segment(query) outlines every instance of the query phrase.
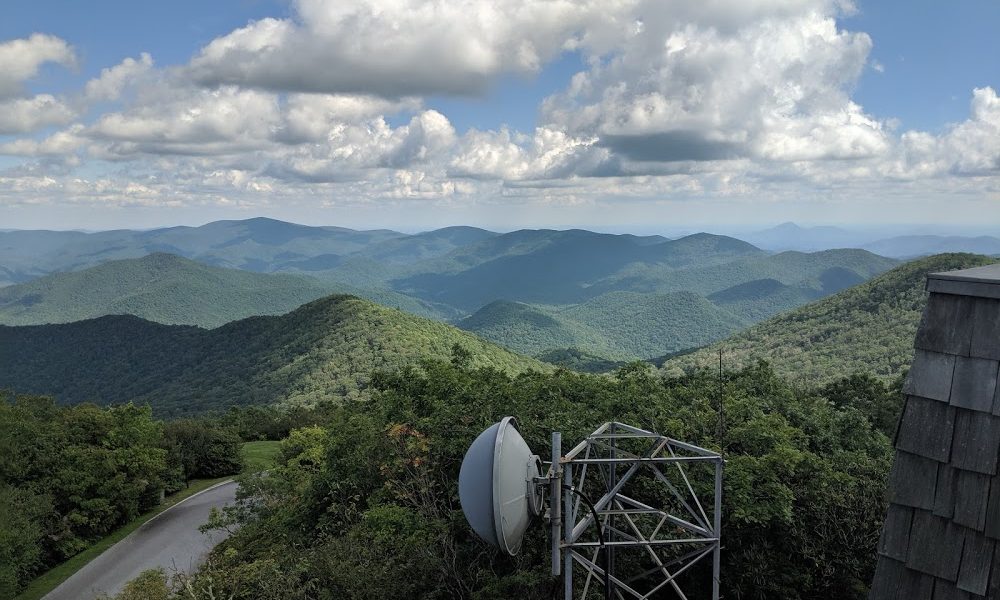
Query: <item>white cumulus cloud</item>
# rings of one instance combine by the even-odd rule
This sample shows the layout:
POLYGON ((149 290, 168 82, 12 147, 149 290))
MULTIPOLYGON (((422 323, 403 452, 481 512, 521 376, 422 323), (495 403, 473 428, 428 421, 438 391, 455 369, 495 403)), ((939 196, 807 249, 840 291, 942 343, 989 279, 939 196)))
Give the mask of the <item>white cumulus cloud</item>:
POLYGON ((547 124, 576 134, 599 136, 600 143, 629 161, 652 163, 744 159, 793 161, 873 157, 886 149, 888 142, 880 124, 849 98, 849 92, 865 66, 872 43, 868 35, 839 30, 835 17, 840 7, 824 2, 799 2, 695 3, 644 2, 636 12, 641 25, 607 61, 595 61, 590 70, 577 74, 566 91, 548 98, 542 108, 547 124))
POLYGON ((629 21, 627 10, 634 0, 504 0, 459 2, 444 0, 298 0, 295 4, 298 19, 263 19, 210 42, 190 63, 191 76, 206 85, 232 84, 276 90, 380 95, 390 97, 435 94, 477 94, 485 91, 493 78, 502 73, 533 73, 562 51, 586 45, 600 47, 629 21))
POLYGON ((40 94, 29 98, 16 98, 4 100, 0 100, 0 134, 13 134, 30 132, 47 126, 67 124, 76 116, 76 112, 62 100, 49 94, 40 94))
POLYGON ((115 66, 103 69, 98 77, 87 82, 84 91, 85 97, 92 101, 107 101, 119 99, 125 88, 134 81, 151 70, 153 66, 153 60, 150 54, 143 52, 138 60, 130 57, 126 58, 122 62, 115 66))
POLYGON ((0 43, 0 99, 21 95, 23 83, 37 75, 39 69, 43 64, 51 62, 67 66, 74 66, 76 59, 74 51, 65 41, 55 36, 36 33, 27 38, 10 40, 0 43))

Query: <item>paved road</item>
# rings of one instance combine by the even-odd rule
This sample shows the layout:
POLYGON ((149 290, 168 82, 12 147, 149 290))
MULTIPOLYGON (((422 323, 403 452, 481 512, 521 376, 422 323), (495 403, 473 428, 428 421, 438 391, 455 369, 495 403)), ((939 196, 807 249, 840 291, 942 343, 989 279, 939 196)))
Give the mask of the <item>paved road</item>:
POLYGON ((176 571, 190 571, 197 567, 211 548, 227 536, 221 530, 202 535, 197 529, 207 521, 211 509, 233 502, 237 484, 230 480, 193 496, 159 514, 93 560, 47 595, 42 600, 91 600, 103 593, 113 595, 122 589, 125 584, 144 570, 161 567, 169 573, 176 571))

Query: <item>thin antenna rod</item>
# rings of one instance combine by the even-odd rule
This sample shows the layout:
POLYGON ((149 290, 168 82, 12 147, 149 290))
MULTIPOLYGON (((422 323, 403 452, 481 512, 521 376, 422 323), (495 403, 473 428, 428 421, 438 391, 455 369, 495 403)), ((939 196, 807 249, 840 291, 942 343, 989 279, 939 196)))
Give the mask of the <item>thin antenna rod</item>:
POLYGON ((551 432, 551 449, 552 459, 549 476, 557 483, 550 486, 550 527, 552 558, 551 572, 554 577, 561 574, 562 561, 561 536, 563 526, 562 503, 562 488, 559 484, 562 476, 560 460, 561 456, 561 432, 551 432))
MULTIPOLYGON (((610 426, 610 432, 612 436, 610 440, 610 456, 612 460, 617 459, 617 441, 614 435, 616 432, 616 423, 612 422, 610 426)), ((605 568, 608 573, 614 570, 614 565, 615 559, 613 547, 605 547, 604 550, 606 563, 605 568)), ((615 488, 617 471, 615 462, 610 462, 609 467, 608 493, 612 493, 615 488)), ((601 534, 602 540, 606 534, 608 542, 614 542, 613 533, 615 524, 613 514, 609 514, 607 518, 609 527, 601 534)), ((614 593, 614 589, 610 577, 605 577, 605 600, 612 600, 614 593)), ((597 517, 595 510, 595 520, 597 517)), ((585 498, 582 494, 581 497, 585 498)))
POLYGON ((717 437, 720 449, 720 453, 725 447, 725 430, 724 407, 724 383, 723 360, 723 351, 720 347, 719 354, 718 389, 718 414, 717 437))

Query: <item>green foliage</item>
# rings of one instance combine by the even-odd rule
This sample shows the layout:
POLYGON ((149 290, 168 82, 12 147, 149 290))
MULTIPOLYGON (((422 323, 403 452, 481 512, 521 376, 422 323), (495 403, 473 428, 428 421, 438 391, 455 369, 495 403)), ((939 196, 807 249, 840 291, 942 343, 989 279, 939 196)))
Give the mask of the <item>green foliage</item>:
POLYGON ((231 428, 223 428, 204 420, 185 419, 165 423, 161 444, 167 451, 167 460, 170 467, 175 467, 176 479, 168 491, 174 491, 189 480, 197 478, 214 478, 237 473, 242 469, 241 451, 242 447, 242 440, 236 430, 231 428))
MULTIPOLYGON (((804 285, 787 285, 775 279, 768 278, 744 283, 710 294, 707 298, 718 306, 739 315, 751 322, 759 321, 810 302, 836 290, 815 289, 804 285)), ((859 283, 865 279, 849 270, 855 277, 849 278, 852 283, 859 283)))
POLYGON ((656 237, 617 236, 584 231, 521 230, 458 249, 441 258, 410 265, 405 276, 387 276, 388 285, 402 293, 472 311, 498 299, 546 305, 577 304, 609 292, 627 291, 644 293, 693 292, 703 296, 740 284, 771 277, 789 286, 811 289, 826 295, 891 268, 898 262, 861 250, 834 250, 812 253, 788 252, 772 255, 737 239, 701 233, 670 241, 656 237))
POLYGON ((839 407, 852 407, 868 417, 874 427, 888 437, 893 438, 897 424, 899 410, 898 399, 902 394, 903 375, 898 376, 890 385, 868 373, 857 373, 833 381, 822 387, 821 394, 839 407))
POLYGON ((739 318, 720 308, 693 292, 677 292, 665 294, 644 294, 633 292, 611 292, 561 311, 560 315, 587 325, 598 332, 612 347, 624 349, 625 354, 611 357, 627 360, 649 358, 684 349, 703 345, 709 341, 721 338, 742 327, 745 323, 739 318))
POLYGON ((219 426, 234 428, 242 440, 246 441, 281 440, 287 437, 292 430, 316 423, 325 419, 326 414, 332 407, 328 402, 309 409, 301 406, 256 405, 247 407, 231 406, 223 413, 212 416, 219 426))
POLYGON ((624 364, 620 361, 613 361, 573 348, 564 348, 546 351, 538 355, 539 360, 570 370, 586 373, 603 373, 615 370, 624 364))
POLYGON ((160 447, 162 436, 161 424, 151 419, 151 410, 129 404, 105 409, 86 404, 60 409, 48 398, 19 397, 11 401, 0 396, 0 524, 0 591, 15 591, 43 568, 77 553, 90 543, 157 504, 168 472, 166 451, 160 447))
POLYGON ((0 484, 0 597, 11 598, 15 596, 21 585, 42 567, 45 558, 43 546, 52 509, 51 495, 45 494, 35 494, 30 489, 18 488, 5 484, 0 484))
POLYGON ((17 285, 0 288, 0 325, 39 325, 49 323, 65 323, 114 314, 129 314, 162 324, 194 325, 211 328, 236 320, 258 315, 276 315, 290 311, 305 303, 336 292, 358 294, 389 306, 395 306, 416 314, 438 317, 443 314, 427 303, 386 290, 372 289, 361 290, 333 281, 324 281, 304 275, 259 273, 210 266, 171 254, 155 253, 140 258, 112 261, 85 270, 56 273, 17 285))
POLYGON ((132 401, 151 404, 158 414, 172 415, 201 413, 236 406, 279 403, 305 406, 367 397, 371 371, 398 367, 423 356, 450 357, 453 345, 458 342, 472 354, 472 365, 490 365, 514 372, 546 368, 543 363, 517 355, 447 325, 413 316, 350 296, 331 296, 305 305, 285 316, 248 318, 209 331, 193 327, 161 325, 126 316, 114 316, 62 325, 0 328, 0 387, 56 396, 66 403, 92 401, 102 404, 132 401))
MULTIPOLYGON (((350 294, 425 317, 452 321, 478 308, 460 326, 519 352, 535 355, 557 348, 573 348, 611 360, 647 359, 711 343, 746 325, 859 282, 892 266, 896 262, 861 250, 835 250, 813 253, 788 252, 772 255, 734 238, 700 233, 671 241, 658 236, 609 235, 586 231, 521 230, 501 235, 472 228, 447 228, 415 235, 307 227, 263 219, 139 233, 126 231, 48 236, 39 231, 6 233, 29 247, 37 243, 36 255, 0 256, 0 263, 35 265, 16 277, 27 278, 54 268, 69 270, 0 289, 0 323, 20 325, 70 322, 113 314, 129 314, 160 323, 214 327, 249 316, 277 314, 332 292, 350 294), (142 255, 161 248, 189 258, 160 253, 142 255), (71 270, 98 264, 84 271, 71 270)), ((59 390, 61 398, 78 390, 59 390)))
POLYGON ((0 393, 0 597, 11 598, 35 575, 74 555, 160 504, 163 492, 177 490, 193 477, 219 477, 240 472, 242 440, 235 429, 207 419, 163 423, 152 418, 152 409, 131 404, 102 408, 89 404, 61 408, 48 398, 25 396, 10 398, 0 393))
MULTIPOLYGON (((165 572, 161 569, 151 569, 143 572, 125 585, 123 590, 114 596, 112 600, 168 600, 172 593, 165 572)), ((104 600, 109 600, 107 596, 103 596, 104 600)))
POLYGON ((659 356, 682 349, 700 346, 723 337, 743 326, 743 321, 702 297, 690 292, 678 292, 666 294, 647 294, 620 291, 607 293, 577 305, 562 307, 536 307, 514 302, 500 301, 492 303, 457 324, 461 327, 498 344, 526 354, 539 355, 555 348, 570 347, 611 360, 630 360, 659 356))
POLYGON ((803 382, 828 382, 846 373, 869 372, 886 380, 893 380, 906 370, 912 358, 912 344, 926 300, 925 283, 927 273, 974 267, 996 262, 995 258, 966 254, 943 254, 909 262, 867 282, 764 322, 704 350, 667 361, 664 366, 667 373, 677 374, 685 370, 717 364, 718 350, 723 349, 726 365, 737 368, 762 359, 770 361, 778 372, 803 382))
MULTIPOLYGON (((266 475, 243 478, 238 506, 217 517, 213 526, 240 526, 193 579, 193 585, 212 586, 217 597, 250 598, 550 598, 558 584, 548 576, 548 545, 541 527, 531 531, 518 557, 506 558, 475 538, 459 510, 456 478, 464 450, 480 431, 505 414, 517 415, 531 447, 546 448, 550 430, 560 429, 567 443, 580 439, 598 424, 613 417, 657 430, 676 438, 715 448, 717 378, 705 371, 663 381, 641 362, 625 366, 614 377, 530 372, 514 377, 490 368, 464 368, 443 360, 428 360, 402 371, 381 373, 371 381, 376 391, 368 402, 346 404, 332 410, 325 426, 296 430, 282 446, 282 461, 266 475)), ((723 582, 726 597, 775 600, 861 599, 871 575, 884 506, 882 496, 892 451, 888 437, 873 424, 883 417, 862 412, 876 403, 898 413, 900 398, 874 378, 854 377, 826 389, 806 390, 789 384, 763 363, 725 374, 724 393, 727 419, 723 582)))
POLYGON ((625 272, 604 284, 610 286, 628 283, 633 291, 661 292, 688 291, 706 295, 713 294, 740 284, 766 279, 772 279, 789 286, 811 288, 824 293, 831 293, 843 288, 845 276, 853 284, 898 266, 899 261, 856 249, 838 249, 809 253, 791 251, 770 255, 756 255, 707 266, 698 265, 680 270, 661 267, 625 272))

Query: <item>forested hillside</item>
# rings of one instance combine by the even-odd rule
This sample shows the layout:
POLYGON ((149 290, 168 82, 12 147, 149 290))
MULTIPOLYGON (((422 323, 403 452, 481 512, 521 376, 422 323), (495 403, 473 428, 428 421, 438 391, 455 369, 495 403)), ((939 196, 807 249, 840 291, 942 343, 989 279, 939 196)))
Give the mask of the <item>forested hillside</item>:
POLYGON ((198 227, 170 227, 145 231, 117 230, 88 233, 73 231, 20 231, 0 232, 0 264, 9 270, 9 282, 20 282, 52 272, 78 270, 113 260, 141 257, 156 252, 165 252, 179 255, 212 265, 255 271, 297 270, 295 266, 284 266, 319 257, 328 257, 324 264, 335 264, 339 256, 358 251, 372 244, 405 236, 401 233, 384 230, 360 231, 335 227, 313 227, 263 218, 254 218, 240 221, 217 221, 198 227))
MULTIPOLYGON (((716 437, 718 380, 708 373, 664 380, 640 365, 623 369, 613 378, 568 373, 527 373, 514 378, 492 370, 469 369, 448 361, 425 361, 412 369, 375 378, 371 402, 345 404, 322 426, 295 431, 282 446, 282 464, 265 476, 244 479, 241 505, 214 523, 240 529, 216 549, 198 575, 173 582, 199 594, 263 600, 370 599, 375 581, 379 599, 458 598, 545 600, 558 594, 559 580, 549 575, 549 545, 544 527, 532 527, 517 558, 510 559, 475 537, 459 510, 457 477, 463 453, 478 433, 505 414, 518 417, 527 442, 537 451, 548 447, 550 431, 559 430, 570 446, 611 417, 725 452, 723 596, 748 600, 862 600, 870 581, 884 508, 883 491, 893 451, 889 440, 900 405, 899 391, 869 377, 849 378, 824 388, 804 389, 778 377, 765 364, 726 374, 723 386, 728 427, 722 445, 716 437)), ((689 598, 707 598, 709 574, 697 569, 681 577, 689 598)), ((163 578, 154 574, 137 583, 136 593, 158 591, 164 599, 170 595, 163 578)))
POLYGON ((250 316, 283 314, 308 302, 335 292, 350 293, 421 316, 441 317, 440 308, 401 294, 379 289, 359 290, 352 287, 301 275, 260 273, 215 267, 166 253, 154 253, 141 258, 112 261, 88 269, 52 274, 21 284, 0 288, 0 325, 31 325, 69 322, 109 315, 126 314, 163 324, 186 324, 210 328, 250 316))
POLYGON ((736 285, 763 279, 773 279, 787 285, 810 287, 826 295, 858 283, 898 265, 899 261, 879 256, 863 250, 847 249, 806 253, 790 251, 777 254, 752 256, 715 265, 701 266, 677 270, 662 266, 638 271, 627 271, 600 283, 592 293, 597 294, 601 290, 621 289, 626 284, 632 291, 649 292, 690 291, 705 295, 712 294, 736 285))
POLYGON ((456 326, 497 344, 525 354, 534 356, 551 349, 568 347, 583 348, 606 357, 619 356, 623 351, 614 347, 595 330, 584 324, 565 318, 556 311, 522 303, 500 300, 489 304, 468 317, 457 322, 456 326))
POLYGON ((909 262, 867 282, 759 324, 726 340, 694 353, 668 360, 663 367, 666 372, 675 374, 690 368, 717 364, 719 349, 723 350, 725 364, 735 368, 761 360, 770 361, 779 373, 800 381, 826 381, 857 371, 872 372, 881 377, 893 378, 908 368, 913 355, 913 341, 926 300, 925 283, 927 273, 974 267, 997 262, 995 258, 969 254, 944 254, 909 262))
MULTIPOLYGON (((556 349, 570 348, 608 360, 648 359, 709 344, 754 323, 857 284, 895 265, 896 261, 858 250, 834 250, 810 254, 793 252, 762 256, 752 251, 748 257, 697 267, 674 269, 661 265, 632 265, 613 277, 579 288, 575 294, 585 299, 575 304, 529 304, 507 300, 492 302, 456 324, 489 340, 522 353, 536 355, 556 349)), ((511 287, 504 298, 519 298, 519 288, 511 287)), ((464 281, 467 271, 453 276, 464 281)), ((462 284, 474 288, 475 278, 462 284)), ((449 285, 443 278, 440 285, 449 285)))
POLYGON ((385 230, 359 231, 334 227, 315 227, 258 218, 143 231, 72 232, 18 231, 0 233, 0 283, 22 282, 0 288, 0 325, 62 323, 114 314, 130 314, 160 323, 213 327, 253 315, 279 314, 329 293, 351 294, 416 315, 451 322, 516 351, 535 355, 561 349, 583 353, 602 361, 646 359, 712 343, 748 325, 861 282, 895 265, 895 261, 860 250, 768 253, 742 240, 703 232, 671 240, 660 236, 617 235, 581 230, 520 230, 502 234, 471 227, 451 227, 410 235, 385 230))
POLYGON ((606 291, 629 289, 626 281, 623 286, 602 287, 599 282, 620 277, 624 274, 653 268, 675 270, 724 263, 741 257, 763 255, 762 251, 745 242, 723 236, 699 234, 675 240, 664 240, 660 238, 602 234, 579 230, 560 231, 526 230, 503 235, 455 252, 435 261, 412 267, 415 274, 391 280, 393 289, 425 299, 472 311, 496 299, 505 299, 531 303, 554 304, 578 303, 606 291))
POLYGON ((411 315, 350 296, 332 296, 311 302, 284 316, 252 317, 209 330, 194 327, 161 325, 130 316, 112 316, 60 325, 0 327, 0 387, 27 393, 53 395, 66 404, 90 400, 102 404, 132 401, 151 404, 158 414, 189 413, 237 405, 278 403, 314 404, 324 400, 340 400, 366 397, 370 373, 375 369, 399 367, 418 358, 449 356, 456 343, 470 352, 470 363, 516 372, 531 368, 544 369, 544 364, 515 354, 450 326, 411 315))
POLYGON ((7 325, 28 325, 70 322, 112 314, 130 314, 163 324, 183 324, 216 327, 230 321, 257 315, 280 314, 330 293, 329 286, 310 278, 291 275, 269 275, 213 267, 169 254, 157 253, 142 258, 109 262, 86 270, 54 274, 19 285, 0 288, 0 323, 7 325))
POLYGON ((23 396, 14 398, 0 392, 0 598, 13 598, 23 585, 39 572, 81 552, 87 546, 160 503, 162 494, 178 491, 192 478, 213 478, 237 474, 241 467, 241 440, 237 428, 206 419, 177 421, 166 424, 152 419, 150 409, 129 404, 105 409, 88 404, 60 408, 49 398, 23 396))
POLYGON ((700 346, 723 337, 745 326, 748 322, 691 291, 663 294, 643 294, 632 292, 611 292, 580 304, 567 307, 538 307, 515 302, 500 301, 489 304, 469 317, 458 322, 457 326, 505 347, 530 355, 539 355, 558 348, 572 348, 611 360, 630 360, 650 358, 679 350, 700 346))

